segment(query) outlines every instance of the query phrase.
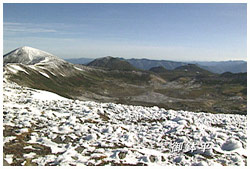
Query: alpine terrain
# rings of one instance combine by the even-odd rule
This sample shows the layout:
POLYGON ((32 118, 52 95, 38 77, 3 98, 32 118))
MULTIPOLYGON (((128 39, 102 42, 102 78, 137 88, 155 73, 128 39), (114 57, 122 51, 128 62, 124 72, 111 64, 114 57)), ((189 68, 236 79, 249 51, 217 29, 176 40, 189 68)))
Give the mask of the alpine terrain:
POLYGON ((216 74, 192 64, 181 65, 171 70, 157 65, 149 70, 143 70, 135 67, 125 60, 109 56, 91 61, 88 65, 72 64, 46 52, 29 47, 21 47, 3 56, 4 63, 3 102, 3 155, 4 165, 29 165, 52 166, 57 165, 88 166, 111 165, 128 166, 138 165, 146 166, 155 165, 159 166, 174 165, 207 165, 211 166, 242 165, 247 165, 247 111, 246 107, 247 99, 246 93, 247 87, 246 73, 230 73, 216 74))
POLYGON ((246 114, 247 110, 246 103, 247 73, 216 74, 203 69, 194 64, 183 65, 172 70, 165 70, 160 72, 154 71, 155 67, 148 70, 143 70, 136 68, 126 61, 118 58, 109 57, 100 58, 93 61, 87 65, 78 65, 69 63, 57 57, 42 51, 28 47, 22 47, 4 56, 4 71, 10 80, 20 85, 28 87, 50 91, 71 99, 87 100, 147 106, 157 106, 168 109, 185 110, 199 112, 243 114, 246 114))

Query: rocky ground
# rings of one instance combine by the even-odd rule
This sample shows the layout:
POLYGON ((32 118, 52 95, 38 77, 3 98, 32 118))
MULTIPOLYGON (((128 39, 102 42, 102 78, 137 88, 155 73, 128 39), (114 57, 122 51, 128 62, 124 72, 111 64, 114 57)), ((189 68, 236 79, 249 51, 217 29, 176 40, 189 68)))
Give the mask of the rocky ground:
POLYGON ((246 151, 247 145, 247 117, 243 115, 199 113, 183 111, 166 110, 156 107, 148 107, 125 105, 110 103, 101 103, 86 101, 70 100, 49 92, 19 86, 4 80, 4 86, 3 101, 4 165, 11 165, 90 165, 183 165, 247 165, 247 155, 246 151))

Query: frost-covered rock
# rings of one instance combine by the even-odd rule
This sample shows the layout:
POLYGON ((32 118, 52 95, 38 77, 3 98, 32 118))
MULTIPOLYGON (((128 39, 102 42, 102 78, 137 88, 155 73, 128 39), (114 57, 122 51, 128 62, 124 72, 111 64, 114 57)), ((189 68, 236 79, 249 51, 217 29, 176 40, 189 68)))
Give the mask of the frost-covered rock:
POLYGON ((198 113, 183 111, 166 110, 158 107, 148 107, 125 105, 110 103, 100 103, 89 101, 83 101, 67 99, 50 92, 37 90, 19 86, 4 79, 4 91, 3 95, 4 99, 3 110, 4 148, 5 160, 11 165, 112 165, 198 165, 246 165, 247 153, 246 154, 247 134, 247 120, 246 116, 241 115, 198 113))
POLYGON ((231 138, 232 139, 229 139, 224 143, 223 144, 221 147, 221 149, 227 151, 231 151, 242 148, 242 146, 241 142, 231 138))

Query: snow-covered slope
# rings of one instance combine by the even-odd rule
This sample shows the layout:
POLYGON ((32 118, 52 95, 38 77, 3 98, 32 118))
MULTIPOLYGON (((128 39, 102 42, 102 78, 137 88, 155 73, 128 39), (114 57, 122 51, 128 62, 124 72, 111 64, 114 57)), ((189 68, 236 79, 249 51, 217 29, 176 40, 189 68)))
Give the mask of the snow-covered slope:
POLYGON ((86 102, 75 100, 65 99, 52 93, 32 89, 19 86, 5 80, 3 97, 4 101, 3 105, 4 149, 4 159, 9 163, 13 165, 246 165, 247 156, 246 151, 247 137, 246 136, 247 123, 246 116, 240 115, 234 115, 201 113, 167 110, 156 107, 147 107, 135 106, 107 103, 86 102))
POLYGON ((38 64, 38 63, 55 62, 62 62, 63 60, 49 53, 30 47, 25 46, 16 49, 5 55, 4 56, 4 64, 11 63, 20 63, 30 65, 38 64))
MULTIPOLYGON (((33 75, 37 77, 42 76, 48 78, 53 78, 56 76, 71 76, 76 74, 81 71, 76 69, 75 69, 73 64, 69 63, 58 57, 44 51, 30 47, 25 46, 14 50, 6 55, 5 54, 3 59, 4 63, 4 73, 9 77, 15 75, 19 76, 19 73, 25 73, 25 76, 29 79, 31 79, 33 75)), ((37 81, 33 82, 37 84, 37 81)))

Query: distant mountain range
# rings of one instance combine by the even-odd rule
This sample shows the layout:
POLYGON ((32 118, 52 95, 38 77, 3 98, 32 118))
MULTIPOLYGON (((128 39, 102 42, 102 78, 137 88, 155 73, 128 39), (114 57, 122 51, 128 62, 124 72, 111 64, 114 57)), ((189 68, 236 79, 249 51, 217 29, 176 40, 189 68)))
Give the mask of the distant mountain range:
POLYGON ((190 63, 198 64, 200 67, 215 73, 220 73, 229 72, 234 73, 247 72, 247 63, 246 61, 236 60, 234 61, 230 61, 210 62, 192 62, 190 63))
POLYGON ((171 61, 163 60, 158 60, 142 59, 127 59, 128 62, 136 67, 144 70, 148 70, 153 67, 155 67, 162 66, 168 70, 172 70, 176 68, 187 64, 187 63, 171 61))
POLYGON ((78 64, 73 64, 61 59, 58 57, 43 51, 29 47, 20 47, 3 56, 4 66, 4 76, 6 80, 12 81, 22 86, 45 90, 53 92, 65 97, 80 100, 88 100, 147 106, 159 106, 167 109, 184 110, 199 112, 199 111, 215 113, 223 113, 246 114, 247 110, 246 104, 247 98, 247 73, 229 73, 217 74, 209 71, 196 64, 191 64, 179 62, 132 59, 128 60, 120 58, 106 57, 93 60, 86 65, 78 64), (138 63, 144 63, 141 65, 150 65, 146 71, 131 64, 132 61, 138 63), (149 63, 157 63, 162 65, 156 65, 149 63))
MULTIPOLYGON (((200 67, 207 70, 212 72, 221 74, 222 73, 229 72, 234 73, 247 72, 247 62, 238 60, 234 61, 215 61, 209 62, 211 61, 203 62, 196 61, 190 62, 180 62, 165 60, 160 60, 140 59, 128 59, 120 58, 121 60, 125 60, 138 69, 149 70, 154 67, 162 66, 168 70, 172 70, 178 67, 189 64, 195 64, 200 67)), ((64 59, 67 61, 71 63, 78 64, 82 64, 86 65, 95 59, 87 58, 77 58, 75 59, 64 59)))

